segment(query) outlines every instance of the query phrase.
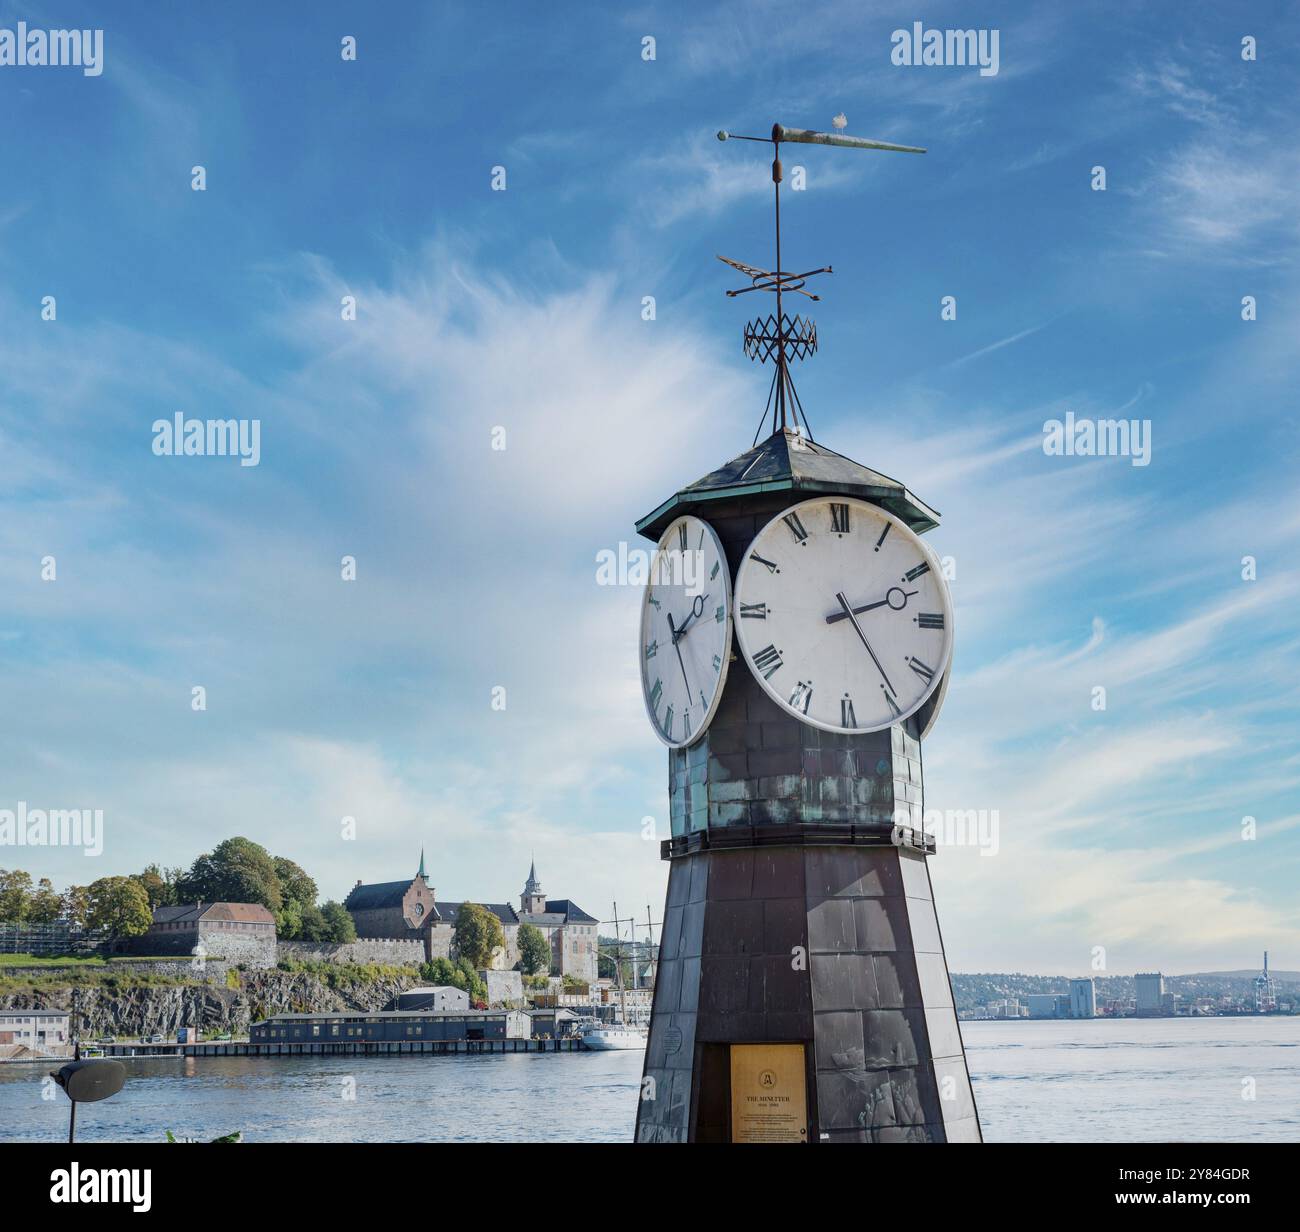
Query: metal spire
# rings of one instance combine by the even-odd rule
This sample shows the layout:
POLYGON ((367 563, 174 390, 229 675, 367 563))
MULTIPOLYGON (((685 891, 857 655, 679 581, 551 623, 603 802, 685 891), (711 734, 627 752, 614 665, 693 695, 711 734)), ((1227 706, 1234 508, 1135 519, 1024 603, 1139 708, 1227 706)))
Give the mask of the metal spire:
POLYGON ((725 292, 731 298, 753 290, 770 291, 776 294, 776 312, 747 324, 744 336, 746 355, 762 363, 774 357, 776 366, 765 410, 754 439, 755 444, 771 410, 772 433, 801 425, 811 441, 813 436, 788 370, 790 358, 803 359, 817 351, 816 324, 809 318, 787 316, 783 309, 783 295, 797 292, 816 302, 820 297, 802 289, 809 277, 834 271, 828 266, 796 274, 781 270, 780 190, 783 174, 780 159, 781 141, 862 149, 915 153, 925 153, 925 149, 844 135, 789 128, 777 123, 772 126, 771 136, 762 138, 742 136, 722 130, 716 134, 720 141, 736 139, 771 143, 774 147, 772 175, 774 190, 775 270, 767 271, 719 255, 718 259, 751 277, 752 286, 725 292))

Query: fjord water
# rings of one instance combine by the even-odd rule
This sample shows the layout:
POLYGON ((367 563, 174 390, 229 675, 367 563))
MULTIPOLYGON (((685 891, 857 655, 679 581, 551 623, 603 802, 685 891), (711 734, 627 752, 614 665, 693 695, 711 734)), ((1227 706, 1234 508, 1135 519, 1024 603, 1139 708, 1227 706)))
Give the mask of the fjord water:
MULTIPOLYGON (((640 1052, 460 1057, 146 1059, 130 1061, 127 1085, 118 1097, 78 1110, 79 1141, 162 1141, 168 1128, 179 1138, 209 1139, 240 1129, 248 1141, 631 1141, 643 1056, 640 1052)), ((961 1024, 986 1141, 1300 1141, 1300 1017, 1054 1022, 970 1022, 961 1024)), ((42 1083, 50 1065, 0 1065, 0 1141, 60 1141, 68 1129, 64 1095, 42 1083)))

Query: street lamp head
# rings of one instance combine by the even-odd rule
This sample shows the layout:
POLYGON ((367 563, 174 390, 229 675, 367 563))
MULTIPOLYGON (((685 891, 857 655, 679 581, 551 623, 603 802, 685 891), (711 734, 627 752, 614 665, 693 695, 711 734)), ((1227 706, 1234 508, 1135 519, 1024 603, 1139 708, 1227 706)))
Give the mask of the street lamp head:
POLYGON ((88 1060, 68 1063, 50 1074, 71 1100, 80 1103, 95 1102, 115 1095, 122 1089, 126 1075, 125 1065, 115 1060, 88 1060))

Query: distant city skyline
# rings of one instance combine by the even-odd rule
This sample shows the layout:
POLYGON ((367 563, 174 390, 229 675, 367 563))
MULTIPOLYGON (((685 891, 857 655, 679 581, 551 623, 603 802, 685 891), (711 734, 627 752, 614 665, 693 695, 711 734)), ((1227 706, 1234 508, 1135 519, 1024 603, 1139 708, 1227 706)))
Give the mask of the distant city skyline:
POLYGON ((830 264, 817 314, 821 351, 797 376, 816 439, 903 482, 944 516, 927 541, 954 565, 954 668, 942 718, 923 748, 928 809, 997 814, 998 854, 944 845, 930 863, 950 968, 1088 974, 1099 947, 1109 969, 1228 970, 1268 947, 1278 967, 1300 968, 1297 551, 1296 325, 1297 14, 1279 2, 1233 10, 1036 7, 977 18, 953 2, 928 8, 925 25, 998 24, 998 69, 892 64, 893 32, 913 20, 876 5, 816 3, 795 23, 775 1, 589 10, 578 24, 520 7, 502 39, 499 16, 462 2, 389 14, 336 5, 259 13, 255 40, 238 14, 28 4, 29 24, 103 27, 102 74, 31 66, 0 71, 0 100, 13 120, 0 156, 0 436, 11 479, 0 499, 0 809, 103 809, 103 853, 0 846, 0 863, 64 884, 190 861, 228 836, 244 835, 306 867, 327 899, 406 867, 423 844, 431 881, 491 901, 534 851, 543 877, 594 911, 664 902, 665 754, 644 718, 635 657, 639 588, 597 584, 598 553, 639 547, 634 520, 750 445, 767 385, 740 353, 744 314, 715 255, 771 260, 771 189, 762 149, 716 142, 714 131, 759 132, 775 121, 928 146, 925 157, 784 152, 807 186, 782 194, 784 262, 797 270, 830 264), (258 419, 257 460, 156 450, 155 422, 258 419), (1147 424, 1126 455, 1098 457, 1064 449, 1066 416, 1147 424))

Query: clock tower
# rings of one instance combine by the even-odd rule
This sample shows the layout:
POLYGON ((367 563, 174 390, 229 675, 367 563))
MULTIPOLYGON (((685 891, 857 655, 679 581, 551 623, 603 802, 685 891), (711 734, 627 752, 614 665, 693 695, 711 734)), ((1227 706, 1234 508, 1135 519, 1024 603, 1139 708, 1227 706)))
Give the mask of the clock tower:
MULTIPOLYGON (((774 361, 770 435, 717 470, 684 487, 636 524, 660 550, 643 602, 638 653, 647 714, 667 752, 671 834, 660 846, 670 872, 637 1126, 636 1141, 979 1142, 981 1135, 956 1016, 927 863, 937 848, 923 826, 922 741, 937 717, 947 685, 953 633, 951 601, 938 559, 920 536, 938 525, 939 515, 901 483, 814 442, 789 376, 788 361, 816 351, 815 325, 782 312, 781 300, 811 276, 781 273, 771 272, 728 261, 777 298, 777 312, 745 330, 751 357, 774 361)), ((772 131, 779 229, 780 141, 904 149, 777 126, 772 131)))

